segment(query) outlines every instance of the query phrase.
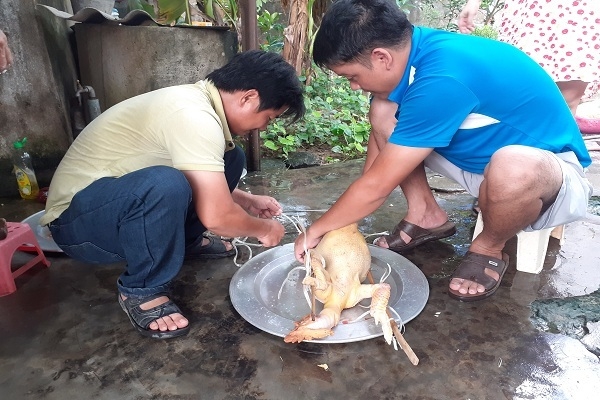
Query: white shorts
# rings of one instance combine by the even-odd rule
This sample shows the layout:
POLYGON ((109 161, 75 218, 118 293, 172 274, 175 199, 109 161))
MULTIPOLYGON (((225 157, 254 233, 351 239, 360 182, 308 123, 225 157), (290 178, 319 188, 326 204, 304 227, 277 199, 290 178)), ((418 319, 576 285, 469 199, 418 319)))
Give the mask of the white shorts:
MULTIPOLYGON (((586 177, 583 169, 573 152, 555 154, 548 151, 559 163, 562 170, 563 182, 555 202, 532 224, 523 230, 527 231, 538 230, 557 226, 585 218, 589 200, 593 192, 593 187, 586 177)), ((425 166, 431 170, 455 181, 468 191, 473 197, 479 197, 479 188, 484 178, 482 174, 476 174, 462 170, 437 153, 433 151, 425 160, 425 166)))

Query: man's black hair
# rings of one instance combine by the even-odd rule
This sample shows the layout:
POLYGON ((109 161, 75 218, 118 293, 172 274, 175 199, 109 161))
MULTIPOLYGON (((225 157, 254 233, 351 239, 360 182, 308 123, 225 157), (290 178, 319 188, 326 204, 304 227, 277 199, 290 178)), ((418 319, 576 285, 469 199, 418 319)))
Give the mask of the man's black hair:
POLYGON ((229 93, 254 89, 258 92, 260 99, 259 111, 270 109, 279 109, 283 107, 288 108, 281 116, 285 117, 292 117, 292 121, 296 121, 304 116, 305 110, 303 95, 303 87, 297 76, 293 67, 278 54, 259 50, 250 50, 236 54, 225 66, 215 70, 207 75, 206 79, 211 80, 218 89, 229 93))
POLYGON ((323 18, 322 22, 315 38, 313 49, 313 58, 315 63, 322 68, 348 62, 360 61, 368 56, 373 49, 379 47, 391 48, 405 45, 411 39, 413 28, 412 24, 408 21, 406 14, 402 12, 394 0, 337 0, 329 7, 323 18))

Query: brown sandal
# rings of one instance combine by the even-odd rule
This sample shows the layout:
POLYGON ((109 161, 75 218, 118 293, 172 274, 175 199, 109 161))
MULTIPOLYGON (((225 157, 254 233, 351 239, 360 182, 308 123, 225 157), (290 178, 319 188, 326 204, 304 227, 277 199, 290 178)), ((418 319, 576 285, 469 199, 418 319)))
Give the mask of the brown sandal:
POLYGON ((457 290, 449 289, 449 296, 462 301, 469 302, 485 299, 495 293, 499 286, 509 264, 509 256, 502 252, 502 260, 476 253, 471 252, 467 252, 465 257, 454 273, 451 279, 456 278, 463 279, 481 284, 485 287, 485 291, 481 293, 471 294, 467 293, 463 294, 457 290), (498 273, 499 277, 497 281, 485 272, 486 267, 498 273))
POLYGON ((436 228, 426 229, 406 221, 403 219, 395 227, 391 235, 387 235, 383 236, 386 240, 389 249, 398 253, 402 253, 427 242, 444 238, 454 235, 456 231, 455 224, 449 221, 436 228), (405 233, 412 239, 407 243, 400 237, 400 231, 405 233))

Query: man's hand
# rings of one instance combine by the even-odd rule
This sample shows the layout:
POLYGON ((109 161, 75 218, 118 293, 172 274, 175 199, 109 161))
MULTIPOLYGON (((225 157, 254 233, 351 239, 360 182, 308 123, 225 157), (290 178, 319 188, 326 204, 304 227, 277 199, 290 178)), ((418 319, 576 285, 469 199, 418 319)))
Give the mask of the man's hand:
POLYGON ((251 215, 260 217, 261 218, 269 219, 275 216, 281 215, 282 211, 281 205, 273 197, 260 195, 252 195, 249 202, 246 207, 246 211, 251 215))
POLYGON ((268 224, 269 230, 266 235, 261 236, 257 236, 257 239, 261 242, 264 247, 269 247, 276 246, 281 240, 285 234, 285 230, 282 224, 275 220, 263 221, 268 224))
POLYGON ((469 34, 473 32, 475 28, 474 22, 474 18, 478 12, 480 4, 480 0, 469 0, 465 5, 459 15, 458 20, 458 26, 461 33, 469 34))
POLYGON ((313 238, 311 237, 310 230, 307 230, 306 234, 303 233, 299 235, 294 244, 294 251, 296 259, 304 264, 305 250, 309 250, 315 248, 321 240, 321 237, 313 238))
POLYGON ((5 73, 11 65, 13 61, 13 57, 11 52, 8 46, 8 41, 6 36, 1 29, 0 32, 0 74, 5 73))

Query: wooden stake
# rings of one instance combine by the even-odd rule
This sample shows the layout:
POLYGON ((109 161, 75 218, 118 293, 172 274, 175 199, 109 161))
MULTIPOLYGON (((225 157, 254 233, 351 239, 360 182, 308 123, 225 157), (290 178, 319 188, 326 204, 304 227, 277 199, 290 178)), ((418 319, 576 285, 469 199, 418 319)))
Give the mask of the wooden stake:
POLYGON ((313 288, 311 288, 311 320, 314 321, 315 321, 315 317, 316 313, 315 311, 316 309, 316 305, 315 296, 313 288))
MULTIPOLYGON (((310 287, 311 306, 311 310, 310 314, 311 318, 311 321, 315 321, 316 317, 316 303, 314 291, 314 287, 310 287)), ((305 264, 306 270, 310 269, 311 271, 311 277, 314 277, 314 271, 312 270, 312 266, 310 265, 311 261, 311 255, 310 250, 306 250, 305 253, 306 261, 305 259, 305 264)))
MULTIPOLYGON (((404 338, 399 329, 388 308, 386 311, 388 316, 391 320, 391 326, 395 337, 398 343, 409 359, 413 365, 417 365, 419 362, 418 358, 404 338)), ((371 271, 369 271, 367 275, 369 280, 371 284, 375 284, 371 271)))

